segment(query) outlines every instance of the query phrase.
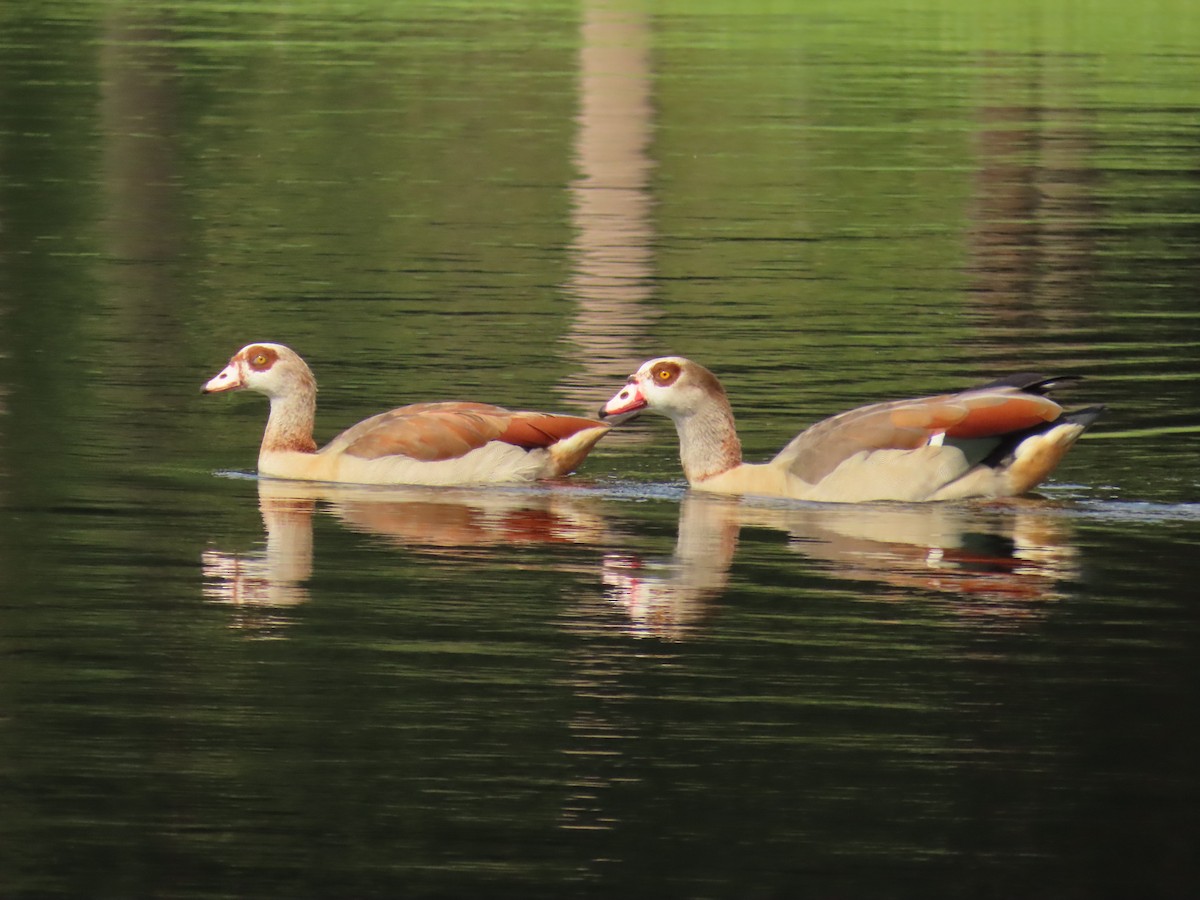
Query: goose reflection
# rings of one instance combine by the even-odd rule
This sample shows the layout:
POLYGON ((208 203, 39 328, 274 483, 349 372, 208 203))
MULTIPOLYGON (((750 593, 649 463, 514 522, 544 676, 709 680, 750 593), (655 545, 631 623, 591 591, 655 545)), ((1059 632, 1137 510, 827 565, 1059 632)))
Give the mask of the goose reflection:
MULTIPOLYGON (((265 480, 259 482, 259 505, 266 537, 264 550, 236 553, 210 548, 202 552, 203 594, 207 599, 243 608, 267 610, 292 606, 309 599, 305 584, 311 575, 313 550, 312 519, 316 504, 315 496, 298 493, 290 495, 277 494, 265 480)), ((264 613, 264 624, 280 621, 280 617, 264 613)))
POLYGON ((281 610, 309 600, 307 583, 313 572, 313 516, 321 508, 349 529, 408 550, 453 562, 494 556, 495 548, 562 543, 602 543, 608 531, 595 500, 563 491, 519 491, 400 487, 386 489, 263 479, 258 480, 259 508, 265 532, 264 548, 239 554, 211 548, 202 553, 205 598, 256 612, 257 623, 270 625, 286 620, 281 610))
MULTIPOLYGON (((681 499, 674 552, 665 558, 634 553, 609 522, 614 508, 597 495, 569 492, 410 488, 363 488, 261 479, 257 493, 266 538, 262 548, 238 554, 211 548, 202 553, 205 598, 240 608, 247 625, 270 626, 287 622, 286 609, 309 600, 307 583, 313 572, 313 518, 320 508, 348 529, 408 551, 455 565, 474 560, 493 562, 513 547, 578 544, 596 548, 597 558, 576 563, 578 576, 599 578, 598 589, 573 621, 575 627, 594 625, 670 640, 685 639, 706 623, 713 605, 729 586, 739 542, 749 530, 784 534, 789 548, 810 561, 801 571, 818 590, 820 578, 871 585, 872 596, 898 600, 935 596, 952 597, 954 614, 1014 621, 1040 615, 1046 602, 1062 597, 1062 585, 1080 576, 1070 518, 1044 501, 1026 500, 984 505, 798 504, 689 492, 681 499)), ((505 554, 508 566, 537 565, 524 556, 505 554)))
POLYGON ((840 581, 868 583, 882 588, 885 598, 904 599, 930 595, 953 596, 956 615, 991 616, 1012 620, 1039 615, 1045 602, 1061 598, 1061 584, 1079 576, 1079 562, 1069 519, 1044 501, 1024 500, 996 504, 860 505, 775 504, 690 491, 681 502, 677 542, 670 559, 661 560, 611 552, 604 559, 604 579, 610 600, 624 608, 636 633, 670 639, 684 639, 706 619, 712 601, 727 588, 742 529, 765 529, 786 534, 789 547, 816 564, 817 574, 840 581))

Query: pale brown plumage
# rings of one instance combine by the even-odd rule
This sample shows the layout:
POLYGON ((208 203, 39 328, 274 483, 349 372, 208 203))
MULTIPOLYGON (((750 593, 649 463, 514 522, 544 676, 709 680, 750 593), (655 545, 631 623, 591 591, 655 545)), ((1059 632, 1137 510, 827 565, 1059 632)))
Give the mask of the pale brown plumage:
POLYGON ((347 429, 318 451, 312 437, 315 414, 316 382, 304 361, 291 349, 276 343, 249 344, 233 356, 226 368, 203 386, 204 393, 249 389, 265 394, 271 401, 271 413, 260 450, 259 473, 281 478, 361 484, 432 484, 439 485, 530 481, 568 474, 576 468, 611 426, 589 418, 528 411, 513 411, 484 403, 448 401, 413 404, 373 416, 347 429))
POLYGON ((719 493, 756 494, 826 501, 856 502, 876 500, 916 501, 1008 496, 1026 493, 1045 479, 1101 410, 1100 406, 1068 413, 1044 393, 1052 387, 1072 379, 1053 379, 1035 375, 1018 375, 960 393, 878 403, 855 409, 816 423, 787 444, 772 461, 758 465, 743 463, 729 400, 716 377, 704 367, 684 358, 667 357, 648 361, 606 405, 600 415, 631 414, 642 408, 660 412, 676 421, 684 472, 692 486, 719 493))

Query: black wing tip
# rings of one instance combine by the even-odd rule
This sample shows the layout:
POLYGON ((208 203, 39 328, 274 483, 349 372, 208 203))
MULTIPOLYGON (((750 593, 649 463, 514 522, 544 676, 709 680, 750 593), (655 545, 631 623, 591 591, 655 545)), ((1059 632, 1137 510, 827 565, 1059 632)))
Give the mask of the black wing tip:
POLYGON ((602 407, 598 414, 599 419, 603 421, 600 423, 612 427, 619 426, 638 417, 643 410, 639 409, 621 413, 607 413, 602 407))
POLYGON ((1105 405, 1100 404, 1092 406, 1071 410, 1059 417, 1055 424, 1066 422, 1083 426, 1085 428, 1090 427, 1108 409, 1105 405))
POLYGON ((1039 395, 1044 395, 1053 390, 1063 387, 1073 386, 1085 380, 1084 376, 1073 374, 1051 375, 1034 372, 1020 372, 1010 374, 980 385, 974 390, 992 389, 1006 387, 1015 388, 1039 395))

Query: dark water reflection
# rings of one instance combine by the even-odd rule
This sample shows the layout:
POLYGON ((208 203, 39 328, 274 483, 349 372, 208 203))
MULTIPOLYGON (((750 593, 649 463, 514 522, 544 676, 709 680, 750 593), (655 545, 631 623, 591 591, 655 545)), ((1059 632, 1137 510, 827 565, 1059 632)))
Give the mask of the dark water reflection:
MULTIPOLYGON (((953 596, 956 613, 1017 620, 1041 614, 1045 602, 1064 598, 1061 586, 1080 578, 1078 551, 1073 545, 1074 521, 1082 512, 1030 499, 991 504, 897 504, 835 505, 786 503, 687 492, 677 500, 661 498, 656 503, 679 511, 674 551, 668 556, 632 551, 640 542, 621 522, 633 496, 564 487, 548 489, 477 489, 377 488, 312 484, 256 479, 265 537, 262 548, 234 553, 211 547, 202 554, 205 596, 271 626, 284 622, 287 608, 311 599, 307 585, 314 578, 314 516, 323 511, 351 530, 433 566, 515 566, 519 569, 545 568, 603 584, 604 605, 581 603, 579 627, 591 616, 596 627, 613 627, 612 606, 626 613, 628 633, 672 640, 693 637, 728 588, 742 530, 780 537, 792 551, 808 559, 808 570, 838 580, 865 583, 870 590, 892 588, 897 601, 917 594, 953 596), (519 550, 575 545, 591 552, 576 564, 523 558, 519 550)), ((1158 516, 1188 516, 1186 508, 1158 511, 1158 516)))
POLYGON ((456 3, 109 6, 71 0, 0 7, 0 897, 1108 897, 1197 895, 1200 633, 1197 476, 1200 19, 1182 0, 1144 8, 854 3, 784 11, 771 4, 456 3), (1037 499, 994 505, 840 508, 701 497, 684 490, 669 423, 647 418, 605 441, 574 480, 534 490, 382 491, 304 487, 216 474, 251 465, 265 415, 260 401, 202 404, 195 387, 237 347, 256 339, 292 342, 321 376, 321 437, 399 403, 447 397, 591 413, 641 358, 676 351, 705 362, 725 379, 750 459, 767 458, 810 421, 869 400, 957 388, 1017 367, 1086 374, 1071 403, 1110 406, 1037 499))
MULTIPOLYGON (((425 564, 455 568, 473 563, 503 565, 514 550, 560 544, 604 545, 607 525, 597 501, 563 490, 385 488, 308 484, 268 479, 256 480, 259 506, 266 535, 263 549, 237 553, 213 548, 205 551, 202 558, 206 597, 244 609, 269 611, 309 600, 306 583, 314 576, 314 519, 320 507, 351 531, 371 536, 385 545, 409 551, 425 564)), ((532 564, 517 561, 517 569, 532 564)))
POLYGON ((1128 562, 1178 530, 1194 530, 1196 509, 1034 500, 1001 505, 836 507, 730 501, 726 498, 581 486, 548 491, 400 491, 320 489, 259 481, 266 549, 204 551, 205 592, 236 641, 269 635, 293 647, 249 654, 252 665, 311 665, 312 653, 335 654, 302 694, 267 701, 291 710, 284 732, 262 721, 265 740, 311 742, 310 729, 328 730, 330 710, 309 705, 330 691, 352 708, 333 717, 355 759, 388 773, 381 802, 396 814, 441 822, 438 840, 474 851, 445 861, 459 884, 478 878, 502 894, 549 882, 603 893, 669 865, 676 894, 735 892, 748 879, 865 888, 878 882, 865 863, 914 888, 936 871, 947 895, 979 892, 995 877, 1015 885, 1046 879, 1050 893, 1102 890, 1101 880, 1124 869, 1110 858, 1112 840, 1153 853, 1179 877, 1190 876, 1190 850, 1173 833, 1187 821, 1187 802, 1160 793, 1187 780, 1191 764, 1170 748, 1195 739, 1193 720, 1182 707, 1197 634, 1190 600, 1133 586, 1128 562), (471 830, 506 826, 511 803, 522 807, 519 854, 499 876, 494 837, 475 844, 471 830), (324 577, 318 563, 338 541, 356 577, 324 577), (1161 769, 1151 785, 1138 775, 1149 756, 1161 769), (715 839, 726 849, 720 860, 695 854, 715 839), (403 753, 403 776, 377 756, 403 753))

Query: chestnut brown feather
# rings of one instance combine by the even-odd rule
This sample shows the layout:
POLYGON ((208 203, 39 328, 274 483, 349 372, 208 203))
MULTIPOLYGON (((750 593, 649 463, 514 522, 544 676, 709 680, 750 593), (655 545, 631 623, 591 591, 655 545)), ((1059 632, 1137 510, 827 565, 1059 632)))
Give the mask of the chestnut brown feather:
POLYGON ((318 451, 312 435, 316 406, 316 383, 308 367, 296 352, 282 344, 251 343, 236 354, 225 368, 201 387, 204 394, 249 389, 270 397, 270 413, 259 452, 258 472, 277 478, 371 484, 417 484, 440 485, 524 482, 560 477, 574 470, 611 426, 588 418, 507 409, 483 403, 467 402, 418 403, 381 413, 350 427, 318 451))
POLYGON ((744 463, 731 407, 715 374, 682 356, 648 360, 602 408, 605 415, 648 409, 669 416, 676 425, 684 474, 692 486, 721 493, 765 495, 838 502, 952 500, 979 497, 1013 496, 1031 489, 1044 478, 1101 412, 1100 406, 1068 413, 1045 394, 1081 380, 1076 377, 1019 373, 964 392, 871 404, 816 423, 789 442, 769 463, 744 463))

